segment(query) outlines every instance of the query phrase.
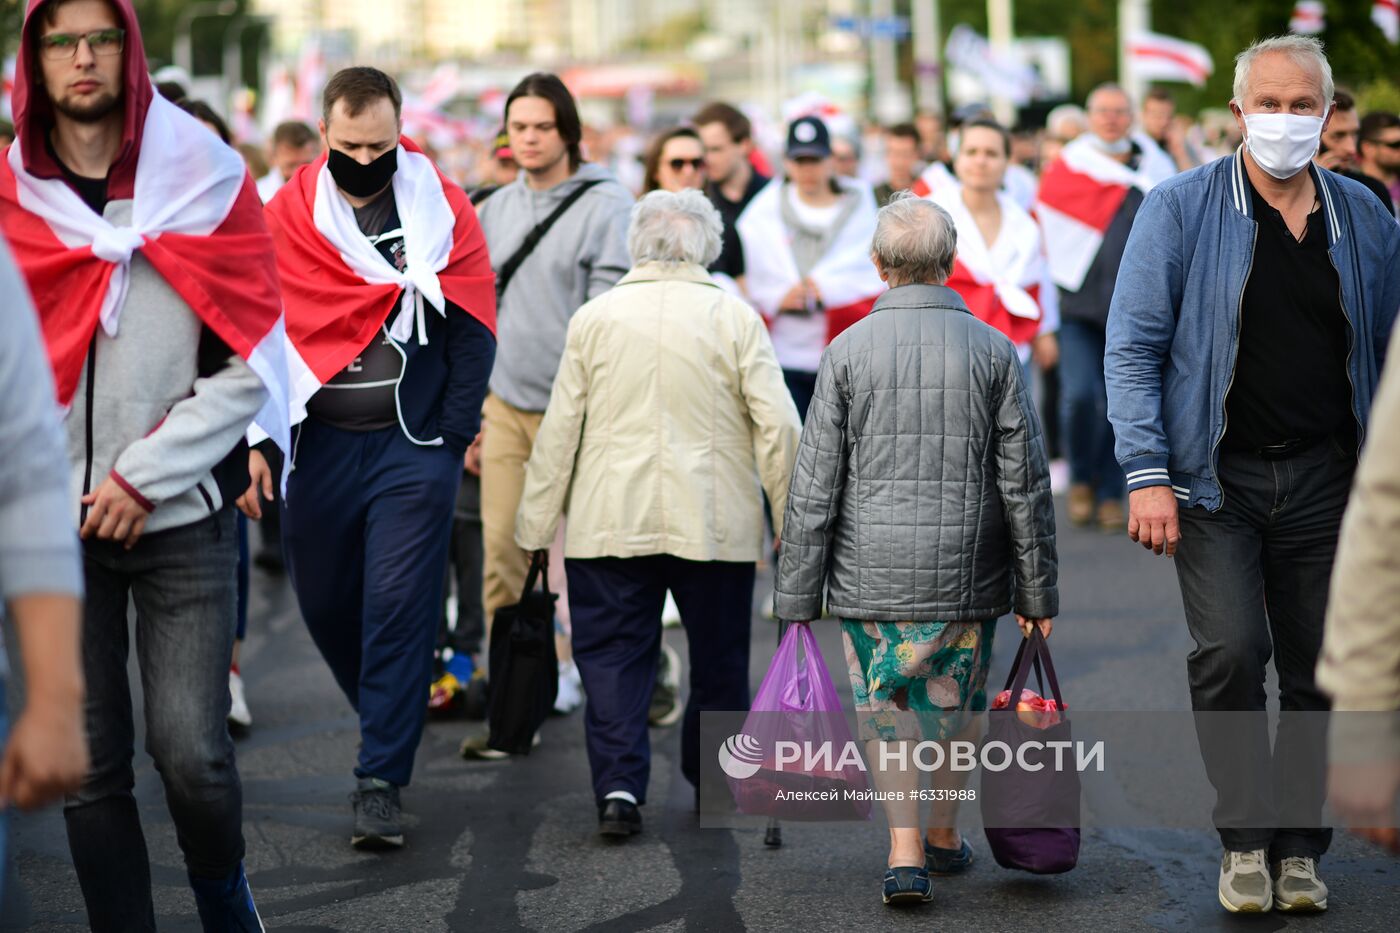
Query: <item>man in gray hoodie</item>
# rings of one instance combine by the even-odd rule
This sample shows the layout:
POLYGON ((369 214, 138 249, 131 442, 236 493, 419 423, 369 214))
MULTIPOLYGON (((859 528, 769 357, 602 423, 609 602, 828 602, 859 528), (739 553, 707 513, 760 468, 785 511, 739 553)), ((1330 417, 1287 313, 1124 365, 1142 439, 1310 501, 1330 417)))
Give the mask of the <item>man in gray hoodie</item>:
MULTIPOLYGON (((519 600, 528 570, 528 555, 514 542, 515 516, 523 491, 525 468, 553 386, 570 320, 578 307, 612 288, 631 266, 625 239, 633 197, 611 174, 598 165, 583 163, 580 145, 582 128, 574 100, 557 76, 539 73, 526 77, 513 89, 506 102, 506 128, 521 175, 480 202, 477 209, 497 277, 498 347, 489 393, 484 405, 481 444, 481 498, 485 558, 483 604, 488 625, 496 610, 519 600)), ((467 757, 500 758, 482 739, 468 739, 462 750, 467 757)))
POLYGON ((228 674, 236 625, 237 534, 231 502, 249 483, 244 433, 254 419, 285 443, 268 399, 285 388, 285 365, 279 365, 281 303, 273 247, 252 180, 238 156, 188 115, 153 92, 135 9, 128 0, 31 0, 20 47, 13 95, 17 139, 0 168, 0 221, 33 296, 59 402, 66 405, 70 525, 81 539, 84 598, 81 644, 90 768, 64 806, 68 841, 92 930, 129 933, 156 929, 151 875, 134 786, 136 728, 128 665, 132 644, 129 604, 135 604, 135 647, 144 699, 144 743, 160 776, 199 915, 208 930, 261 930, 243 865, 242 792, 226 720, 230 706, 228 674))

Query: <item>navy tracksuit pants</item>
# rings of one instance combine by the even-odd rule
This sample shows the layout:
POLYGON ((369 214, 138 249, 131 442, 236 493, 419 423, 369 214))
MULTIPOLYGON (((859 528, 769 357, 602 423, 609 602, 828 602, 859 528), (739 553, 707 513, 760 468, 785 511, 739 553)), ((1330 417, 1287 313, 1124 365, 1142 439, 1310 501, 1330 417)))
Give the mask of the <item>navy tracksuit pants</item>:
POLYGON ((700 711, 726 710, 743 711, 749 709, 749 652, 755 565, 751 562, 695 562, 664 554, 631 558, 566 559, 573 652, 586 692, 585 735, 596 800, 600 803, 610 791, 627 791, 644 804, 650 770, 648 712, 656 676, 662 630, 661 617, 667 589, 674 595, 687 635, 690 663, 689 696, 682 723, 682 773, 693 784, 698 785, 700 762, 700 711))
POLYGON ((375 777, 400 786, 408 784, 426 716, 426 694, 443 597, 444 575, 455 497, 462 472, 461 458, 445 448, 414 445, 398 427, 369 432, 345 431, 308 417, 300 427, 282 520, 286 565, 309 631, 339 685, 359 715, 362 744, 355 773, 359 777, 375 777))

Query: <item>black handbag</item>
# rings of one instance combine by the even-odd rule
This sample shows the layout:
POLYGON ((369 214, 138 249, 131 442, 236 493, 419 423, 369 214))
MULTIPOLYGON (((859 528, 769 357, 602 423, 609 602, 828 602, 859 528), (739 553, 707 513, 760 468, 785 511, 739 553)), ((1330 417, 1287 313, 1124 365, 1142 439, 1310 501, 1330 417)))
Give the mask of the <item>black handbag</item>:
POLYGON ((558 666, 554 634, 554 609, 558 596, 548 590, 547 557, 541 551, 533 557, 520 602, 498 609, 493 618, 488 659, 490 688, 488 747, 512 754, 529 754, 535 733, 553 710, 558 688, 558 666))

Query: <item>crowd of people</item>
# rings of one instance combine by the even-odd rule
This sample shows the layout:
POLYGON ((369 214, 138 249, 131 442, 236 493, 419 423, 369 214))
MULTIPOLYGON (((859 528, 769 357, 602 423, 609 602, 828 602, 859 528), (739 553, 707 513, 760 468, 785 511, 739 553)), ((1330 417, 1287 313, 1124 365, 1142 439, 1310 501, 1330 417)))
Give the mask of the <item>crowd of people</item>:
MULTIPOLYGON (((128 600, 133 602, 147 737, 206 930, 262 929, 243 864, 242 794, 231 731, 252 726, 237 651, 246 631, 249 563, 287 573, 308 632, 360 722, 349 842, 371 851, 404 845, 402 802, 428 713, 490 689, 482 650, 494 620, 545 566, 557 593, 558 713, 581 706, 601 835, 622 839, 642 831, 652 729, 680 722, 683 776, 699 787, 701 711, 746 709, 756 566, 777 556, 773 616, 797 624, 838 617, 859 711, 982 710, 996 618, 1014 612, 1023 634, 1048 637, 1059 608, 1053 464, 1063 457, 1069 522, 1117 532, 1175 561, 1193 641, 1188 671, 1194 710, 1262 710, 1271 651, 1284 710, 1395 708, 1399 632, 1372 616, 1383 597, 1327 600, 1354 472, 1372 432, 1393 449, 1397 375, 1380 376, 1400 297, 1400 116, 1357 112, 1314 39, 1260 41, 1238 57, 1230 129, 1211 141, 1158 91, 1136 104, 1115 84, 1053 111, 1040 135, 1009 131, 980 106, 890 127, 880 135, 886 178, 864 177, 872 149, 811 113, 790 120, 779 163, 769 164, 740 108, 715 102, 650 141, 635 193, 591 150, 574 98, 556 75, 533 73, 512 89, 472 191, 442 173, 427 145, 403 136, 399 85, 377 68, 346 67, 326 83, 319 126, 281 125, 259 166, 208 105, 152 83, 130 0, 34 0, 26 17, 14 93, 14 138, 0 163, 0 227, 7 241, 0 369, 0 586, 18 638, 29 700, 5 747, 0 799, 28 807, 62 795, 70 850, 93 930, 153 930, 150 868, 135 800, 128 600), (661 630, 670 603, 689 637, 689 689, 661 630), (262 550, 251 555, 247 520, 263 522, 262 550)), ((1223 827, 1218 900, 1230 912, 1326 909, 1326 828, 1271 829, 1269 800, 1250 829, 1223 827)), ((922 833, 892 816, 884 902, 926 902, 937 876, 967 871, 974 853, 945 802, 922 833)), ((1322 811, 1326 762, 1295 759, 1261 727, 1206 770, 1250 768, 1252 793, 1287 779, 1322 811)), ((1344 553, 1393 562, 1391 524, 1348 518, 1344 553)), ((1376 511, 1395 495, 1394 465, 1363 458, 1363 486, 1376 511)), ((464 758, 508 760, 483 731, 462 741, 464 758)))

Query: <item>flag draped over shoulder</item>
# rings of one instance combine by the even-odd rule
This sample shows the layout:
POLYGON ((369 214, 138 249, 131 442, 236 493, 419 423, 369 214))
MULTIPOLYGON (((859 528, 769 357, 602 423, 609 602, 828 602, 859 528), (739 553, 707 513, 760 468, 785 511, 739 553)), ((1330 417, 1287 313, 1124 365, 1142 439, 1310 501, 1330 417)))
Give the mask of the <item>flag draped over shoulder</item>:
POLYGON ((401 344, 414 339, 426 343, 425 314, 447 315, 449 301, 495 332, 496 310, 494 278, 483 234, 465 192, 442 176, 432 161, 407 138, 401 140, 392 188, 403 229, 406 267, 399 271, 361 233, 352 208, 336 188, 324 154, 315 162, 301 168, 267 205, 268 222, 276 248, 286 312, 287 360, 291 372, 290 417, 294 424, 304 416, 306 400, 359 354, 398 306, 401 311, 389 325, 389 335, 401 344))

